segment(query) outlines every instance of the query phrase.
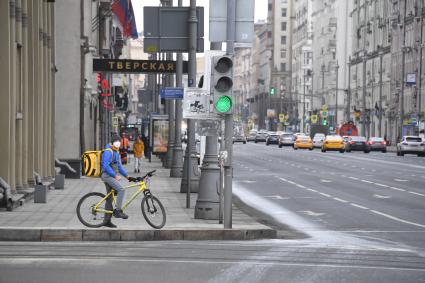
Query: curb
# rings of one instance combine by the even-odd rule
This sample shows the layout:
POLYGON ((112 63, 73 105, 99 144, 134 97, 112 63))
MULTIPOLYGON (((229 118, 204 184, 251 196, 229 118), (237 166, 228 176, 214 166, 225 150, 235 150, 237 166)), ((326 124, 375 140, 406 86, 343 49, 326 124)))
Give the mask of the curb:
POLYGON ((247 240, 270 239, 278 239, 278 234, 277 230, 271 229, 224 229, 220 230, 214 229, 196 229, 174 230, 128 230, 106 229, 53 229, 35 228, 31 229, 5 228, 0 228, 0 241, 38 241, 42 242, 59 241, 153 241, 176 240, 185 240, 189 241, 204 240, 247 240))

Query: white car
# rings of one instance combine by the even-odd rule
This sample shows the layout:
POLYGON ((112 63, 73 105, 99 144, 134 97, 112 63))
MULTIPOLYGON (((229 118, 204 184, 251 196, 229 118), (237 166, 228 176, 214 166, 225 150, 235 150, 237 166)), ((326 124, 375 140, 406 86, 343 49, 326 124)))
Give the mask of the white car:
POLYGON ((425 156, 425 143, 421 137, 417 136, 403 136, 402 140, 397 144, 397 155, 400 156, 404 156, 404 154, 417 154, 417 156, 425 156))
POLYGON ((326 136, 323 134, 315 134, 315 136, 313 138, 313 147, 316 148, 321 148, 325 139, 326 136))

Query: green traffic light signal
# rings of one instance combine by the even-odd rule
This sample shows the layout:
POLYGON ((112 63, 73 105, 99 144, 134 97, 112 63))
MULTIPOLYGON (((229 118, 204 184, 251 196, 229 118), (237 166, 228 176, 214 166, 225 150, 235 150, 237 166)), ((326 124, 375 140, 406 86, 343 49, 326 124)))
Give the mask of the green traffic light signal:
POLYGON ((215 105, 215 109, 220 113, 225 113, 229 111, 231 109, 232 105, 232 100, 229 96, 225 95, 222 95, 216 100, 215 105))
POLYGON ((275 95, 275 88, 273 87, 271 87, 270 91, 270 95, 273 96, 275 95))
POLYGON ((326 126, 328 123, 326 118, 323 118, 322 123, 322 125, 326 126))

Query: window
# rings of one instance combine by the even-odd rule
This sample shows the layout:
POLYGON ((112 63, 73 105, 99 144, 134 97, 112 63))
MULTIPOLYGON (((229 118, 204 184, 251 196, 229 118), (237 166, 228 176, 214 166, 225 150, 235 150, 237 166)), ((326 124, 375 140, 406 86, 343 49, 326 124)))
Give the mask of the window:
POLYGON ((282 8, 281 12, 282 10, 282 17, 286 17, 287 15, 287 8, 282 8))
POLYGON ((281 43, 282 45, 286 45, 286 36, 281 36, 281 43))
POLYGON ((281 63, 281 72, 285 72, 286 70, 286 63, 281 63))
POLYGON ((287 29, 287 23, 286 22, 282 22, 281 25, 281 31, 286 31, 287 29))
POLYGON ((281 56, 279 57, 283 58, 286 58, 286 51, 281 51, 281 56))

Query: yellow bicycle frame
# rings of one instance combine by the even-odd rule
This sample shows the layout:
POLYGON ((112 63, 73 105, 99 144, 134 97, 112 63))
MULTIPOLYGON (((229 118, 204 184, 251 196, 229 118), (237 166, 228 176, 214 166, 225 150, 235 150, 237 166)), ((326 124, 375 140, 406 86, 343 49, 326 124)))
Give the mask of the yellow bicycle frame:
MULTIPOLYGON (((100 208, 98 207, 102 206, 105 201, 112 195, 113 203, 116 208, 117 204, 117 198, 114 189, 110 189, 112 190, 100 201, 96 204, 94 208, 95 212, 108 214, 112 214, 114 212, 113 211, 100 208)), ((139 187, 138 189, 131 197, 122 207, 123 212, 126 208, 140 193, 144 192, 147 188, 147 186, 145 181, 141 181, 141 182, 124 187, 124 190, 135 187, 139 187)))

